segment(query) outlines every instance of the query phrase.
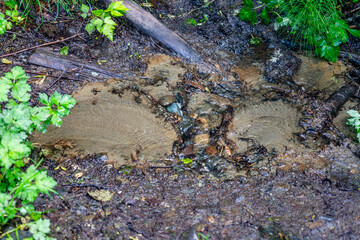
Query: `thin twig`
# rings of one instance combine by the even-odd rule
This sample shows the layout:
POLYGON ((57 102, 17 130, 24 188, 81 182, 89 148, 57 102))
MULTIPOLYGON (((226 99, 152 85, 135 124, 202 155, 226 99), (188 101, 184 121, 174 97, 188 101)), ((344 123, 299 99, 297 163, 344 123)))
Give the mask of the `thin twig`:
POLYGON ((68 187, 95 187, 99 189, 110 189, 107 187, 94 184, 65 184, 67 185, 63 185, 61 186, 68 187))
MULTIPOLYGON (((37 75, 46 75, 46 77, 53 77, 55 78, 59 76, 45 73, 36 72, 28 71, 24 71, 27 73, 37 75)), ((82 81, 79 79, 71 78, 69 77, 64 76, 61 78, 75 81, 82 81)))
POLYGON ((168 166, 149 166, 149 168, 171 168, 175 167, 175 165, 172 165, 168 166))
POLYGON ((186 16, 200 9, 210 5, 211 3, 215 1, 216 0, 213 0, 205 4, 198 8, 194 9, 193 9, 187 13, 182 16, 186 16))
POLYGON ((281 88, 273 86, 265 85, 261 85, 262 87, 269 88, 280 91, 287 93, 291 92, 291 90, 288 90, 281 88))
POLYGON ((63 76, 64 74, 68 72, 68 69, 67 69, 64 71, 63 72, 48 88, 46 88, 46 91, 56 84, 63 76))
POLYGON ((51 42, 35 46, 18 51, 13 53, 7 54, 0 56, 0 58, 2 58, 18 54, 19 53, 23 52, 37 48, 50 45, 66 41, 73 38, 83 35, 83 33, 79 33, 79 34, 74 35, 70 37, 64 39, 58 40, 51 42))
POLYGON ((350 11, 349 13, 352 13, 356 11, 360 10, 360 7, 356 8, 350 11))
POLYGON ((24 34, 19 33, 7 30, 5 31, 8 33, 15 34, 15 35, 25 38, 29 38, 29 37, 24 35, 24 34))

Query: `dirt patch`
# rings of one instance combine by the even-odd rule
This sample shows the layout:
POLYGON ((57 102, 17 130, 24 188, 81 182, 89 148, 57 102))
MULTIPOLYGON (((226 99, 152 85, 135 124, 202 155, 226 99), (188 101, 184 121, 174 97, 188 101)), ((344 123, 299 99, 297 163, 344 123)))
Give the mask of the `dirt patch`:
POLYGON ((274 150, 278 153, 283 153, 287 147, 295 147, 296 143, 295 133, 300 130, 298 124, 301 114, 291 105, 282 101, 269 101, 262 103, 246 104, 246 106, 235 111, 233 123, 233 132, 228 132, 228 138, 235 142, 237 146, 236 152, 245 152, 250 146, 257 145, 261 145, 266 147, 270 151, 274 150))
POLYGON ((134 98, 138 95, 125 90, 119 90, 123 85, 118 82, 88 84, 73 96, 77 101, 76 105, 72 110, 71 115, 65 118, 61 128, 51 127, 46 134, 38 135, 34 136, 33 142, 39 143, 46 146, 50 144, 54 144, 59 140, 73 141, 76 146, 74 150, 83 151, 84 154, 99 153, 106 153, 108 158, 108 162, 113 164, 117 167, 128 164, 132 162, 131 156, 134 152, 140 160, 152 162, 156 161, 162 158, 167 154, 171 154, 174 141, 178 138, 170 123, 165 123, 163 118, 157 118, 152 109, 141 103, 137 103, 134 98))
POLYGON ((68 171, 56 170, 57 162, 47 162, 48 171, 60 184, 56 189, 61 195, 51 199, 46 196, 38 199, 36 207, 45 206, 54 210, 47 213, 53 225, 53 237, 60 239, 71 238, 90 239, 127 239, 136 237, 140 240, 149 239, 190 239, 185 236, 201 233, 215 240, 230 239, 275 239, 270 236, 285 236, 289 239, 355 239, 360 237, 360 223, 359 206, 352 203, 360 201, 360 192, 342 191, 328 181, 322 181, 315 175, 293 172, 285 173, 279 172, 277 176, 261 180, 242 177, 231 181, 222 181, 202 176, 180 169, 162 169, 141 171, 134 169, 129 174, 104 166, 101 160, 94 157, 70 159, 62 164, 68 171), (89 196, 88 192, 98 188, 113 193, 112 201, 100 202, 89 196), (84 174, 80 185, 75 174, 80 172, 84 174))
POLYGON ((299 85, 304 87, 307 91, 316 89, 324 91, 325 90, 331 93, 345 83, 345 79, 340 75, 346 71, 346 67, 343 63, 339 61, 336 63, 330 63, 324 60, 320 59, 312 58, 304 56, 298 56, 302 61, 298 73, 294 77, 294 82, 299 85))

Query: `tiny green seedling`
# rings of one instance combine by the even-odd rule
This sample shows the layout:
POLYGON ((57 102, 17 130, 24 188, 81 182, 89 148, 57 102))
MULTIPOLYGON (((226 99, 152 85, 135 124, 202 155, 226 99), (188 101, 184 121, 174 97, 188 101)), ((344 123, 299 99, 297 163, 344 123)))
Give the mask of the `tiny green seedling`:
POLYGON ((209 20, 209 16, 207 14, 203 14, 203 18, 198 21, 197 22, 194 18, 186 19, 184 23, 186 25, 192 25, 196 27, 196 26, 200 26, 205 23, 209 20))
POLYGON ((190 19, 186 19, 184 23, 186 25, 192 25, 196 27, 197 25, 197 21, 195 19, 191 18, 190 19))
POLYGON ((122 166, 119 170, 125 174, 127 175, 130 174, 133 168, 131 165, 126 165, 122 166))
POLYGON ((65 46, 61 48, 60 53, 60 54, 64 55, 68 55, 68 53, 69 47, 67 46, 65 46))
POLYGON ((187 165, 192 163, 194 161, 192 159, 186 158, 185 159, 181 159, 181 160, 183 163, 183 164, 187 165))
POLYGON ((208 236, 203 235, 205 234, 199 233, 197 234, 199 239, 202 240, 209 240, 210 239, 210 235, 208 236))
POLYGON ((262 39, 258 37, 255 37, 251 34, 250 44, 257 46, 258 45, 262 42, 262 39))

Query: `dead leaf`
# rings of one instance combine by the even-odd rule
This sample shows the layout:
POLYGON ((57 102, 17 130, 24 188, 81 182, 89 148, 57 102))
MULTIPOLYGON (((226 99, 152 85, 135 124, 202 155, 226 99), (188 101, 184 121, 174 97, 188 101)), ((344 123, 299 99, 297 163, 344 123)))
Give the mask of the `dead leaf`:
POLYGON ((75 175, 76 178, 81 178, 83 175, 83 173, 81 172, 77 173, 75 175))
POLYGON ((39 85, 42 85, 49 74, 48 75, 48 71, 47 73, 43 75, 40 75, 34 76, 40 78, 38 81, 35 82, 39 85))
POLYGON ((104 202, 110 201, 113 195, 114 194, 107 190, 95 190, 93 191, 89 191, 88 193, 93 199, 104 202))
POLYGON ((153 4, 149 3, 148 3, 141 3, 141 6, 146 7, 150 7, 148 8, 153 7, 153 4))
POLYGON ((4 58, 2 60, 3 65, 4 64, 12 64, 13 62, 11 60, 4 58))
POLYGON ((316 221, 317 222, 313 222, 305 223, 305 225, 311 229, 317 228, 321 226, 322 224, 322 222, 316 221))
POLYGON ((215 156, 217 152, 217 150, 215 146, 208 146, 204 149, 206 150, 206 154, 208 155, 215 156))
POLYGON ((214 217, 213 216, 209 216, 208 219, 208 220, 210 223, 214 223, 215 221, 214 217))

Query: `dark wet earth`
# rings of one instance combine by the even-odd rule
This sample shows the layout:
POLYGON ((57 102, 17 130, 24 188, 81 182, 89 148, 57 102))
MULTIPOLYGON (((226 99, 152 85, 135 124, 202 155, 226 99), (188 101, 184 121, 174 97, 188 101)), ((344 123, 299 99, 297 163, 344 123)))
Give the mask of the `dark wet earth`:
MULTIPOLYGON (((55 196, 52 200, 45 196, 39 201, 44 208, 55 209, 47 214, 54 226, 54 237, 61 239, 131 239, 130 237, 141 239, 198 239, 194 236, 188 237, 198 231, 213 239, 356 239, 360 233, 359 223, 360 217, 359 207, 356 202, 360 196, 359 191, 348 191, 340 189, 327 180, 321 180, 317 175, 298 172, 286 173, 279 171, 275 177, 255 178, 244 177, 225 181, 198 174, 185 168, 169 169, 134 169, 128 174, 105 165, 100 156, 90 157, 71 159, 60 164, 68 170, 51 171, 51 175, 60 183, 56 189, 61 196, 55 196), (86 184, 96 184, 100 189, 114 193, 112 199, 106 203, 92 199, 88 193, 97 189, 86 184), (73 176, 77 173, 83 173, 82 181, 73 176)), ((48 169, 57 168, 57 162, 47 162, 48 169)))
MULTIPOLYGON (((37 210, 48 211, 45 216, 51 220, 52 236, 58 239, 181 239, 189 240, 203 239, 360 239, 360 149, 354 140, 356 135, 346 124, 346 110, 359 109, 358 96, 351 98, 340 110, 334 119, 328 119, 321 131, 309 134, 309 127, 303 119, 316 119, 317 113, 325 110, 324 102, 332 93, 352 80, 359 81, 359 67, 354 59, 345 59, 334 64, 318 59, 303 51, 292 51, 270 27, 261 24, 253 26, 241 21, 234 15, 240 8, 238 2, 230 0, 214 1, 206 8, 203 1, 149 1, 154 7, 145 8, 188 42, 208 60, 218 66, 227 76, 202 71, 183 59, 179 58, 156 41, 141 33, 121 19, 113 43, 100 36, 83 36, 64 43, 50 46, 57 53, 63 45, 69 46, 69 54, 93 62, 102 61, 101 65, 121 73, 130 72, 142 77, 134 78, 131 83, 114 78, 105 82, 94 77, 85 77, 76 72, 67 74, 54 84, 62 72, 26 63, 31 51, 7 58, 31 72, 48 72, 54 75, 42 81, 33 74, 30 80, 34 93, 59 91, 63 93, 72 93, 79 103, 60 129, 50 128, 48 134, 34 137, 35 157, 47 150, 43 166, 58 183, 55 190, 60 194, 50 197, 43 195, 35 203, 37 210), (202 19, 205 13, 209 21, 195 27, 182 24, 187 18, 202 19), (249 43, 253 35, 263 40, 256 46, 249 43), (193 159, 191 164, 182 163, 183 158, 193 159)), ((85 23, 62 16, 57 23, 46 22, 42 28, 12 41, 12 34, 1 36, 0 55, 39 44, 39 39, 50 41, 75 34, 85 23)), ((344 51, 358 53, 359 40, 351 39, 344 47, 344 51)), ((5 72, 13 66, 2 64, 0 69, 5 72)))

